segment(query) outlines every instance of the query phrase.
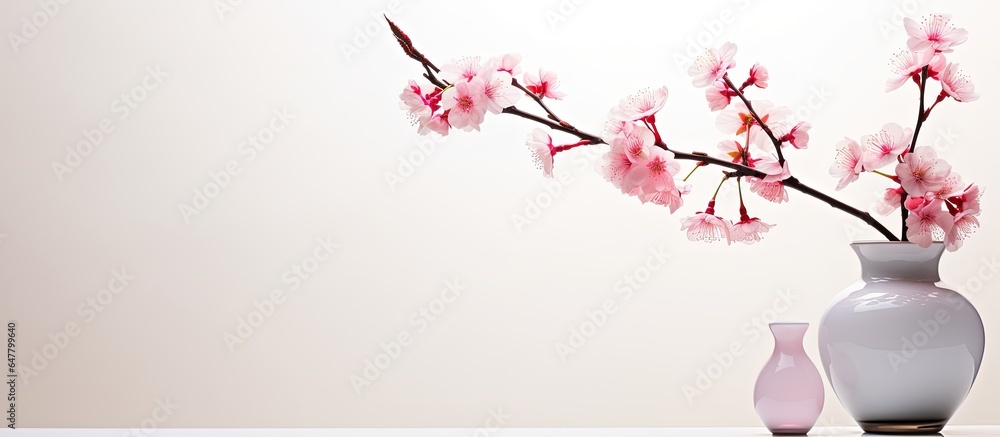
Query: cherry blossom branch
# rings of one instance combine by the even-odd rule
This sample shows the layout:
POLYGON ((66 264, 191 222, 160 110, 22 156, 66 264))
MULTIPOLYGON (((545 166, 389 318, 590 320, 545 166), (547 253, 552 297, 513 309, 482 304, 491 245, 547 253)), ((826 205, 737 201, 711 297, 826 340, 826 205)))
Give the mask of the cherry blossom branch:
MULTIPOLYGON (((825 202, 831 206, 863 221, 878 231, 890 241, 899 241, 899 239, 867 212, 862 211, 808 186, 793 176, 781 181, 783 185, 825 202)), ((762 179, 770 175, 754 168, 711 156, 701 152, 687 153, 669 149, 663 141, 657 141, 656 146, 674 153, 674 159, 696 161, 696 167, 711 164, 734 170, 725 174, 727 178, 749 176, 762 179)), ((503 108, 502 113, 515 115, 544 125, 552 129, 574 135, 590 144, 608 144, 600 137, 580 130, 555 116, 539 99, 535 99, 546 111, 550 119, 526 112, 514 106, 503 108)), ((409 57, 421 63, 426 71, 424 76, 436 86, 443 89, 448 87, 433 74, 440 71, 426 56, 416 50, 408 36, 386 17, 392 31, 400 45, 409 57)), ((726 74, 724 78, 728 86, 734 90, 775 145, 780 164, 785 165, 781 152, 781 143, 752 108, 750 101, 738 90, 726 74)))
POLYGON ((392 33, 407 56, 421 63, 426 72, 423 76, 436 86, 442 89, 447 88, 448 85, 446 81, 439 80, 434 73, 439 73, 440 69, 415 48, 410 38, 393 22, 385 15, 383 15, 389 26, 392 33))
MULTIPOLYGON (((869 213, 861 211, 847 204, 814 189, 802 183, 796 177, 789 177, 781 182, 786 186, 823 201, 832 207, 843 211, 867 223, 878 231, 890 241, 900 241, 897 237, 869 213)), ((755 120, 773 143, 778 157, 779 165, 784 166, 785 161, 781 149, 781 142, 753 108, 752 104, 738 87, 734 84, 726 73, 723 77, 726 84, 746 106, 755 120)), ((903 238, 905 242, 905 216, 903 238)))
MULTIPOLYGON (((421 63, 426 72, 423 76, 438 88, 443 89, 447 88, 449 84, 445 81, 441 80, 436 77, 436 73, 440 73, 440 69, 435 65, 424 55, 416 49, 411 40, 399 27, 386 16, 384 16, 389 26, 391 31, 406 54, 411 58, 421 63)), ((512 78, 512 86, 523 92, 535 101, 547 114, 550 119, 572 130, 567 132, 573 133, 576 129, 571 125, 558 117, 543 101, 541 97, 522 86, 516 79, 512 78)))
MULTIPOLYGON (((929 67, 924 65, 921 70, 920 78, 919 101, 918 115, 913 135, 909 149, 909 153, 913 153, 915 149, 918 137, 923 124, 926 119, 928 114, 925 110, 925 96, 929 67)), ((908 241, 907 233, 908 229, 907 222, 909 212, 906 207, 906 201, 908 194, 904 189, 901 195, 900 201, 901 219, 901 237, 902 241, 908 241)))
MULTIPOLYGON (((745 166, 729 161, 698 153, 687 153, 668 149, 662 145, 657 145, 665 150, 669 150, 675 155, 675 159, 699 161, 724 167, 733 170, 733 176, 751 176, 761 178, 767 177, 769 174, 751 167, 745 166)), ((578 137, 583 140, 589 141, 589 145, 603 144, 607 144, 603 139, 598 136, 573 128, 570 128, 534 114, 528 113, 514 106, 503 109, 503 113, 515 115, 545 125, 554 130, 558 130, 578 137)))
MULTIPOLYGON (((753 108, 752 104, 749 99, 747 99, 741 90, 732 82, 727 73, 723 77, 726 84, 746 106, 755 120, 773 143, 775 148, 780 166, 784 166, 785 160, 781 148, 781 142, 773 133, 770 128, 762 119, 753 108)), ((748 143, 746 147, 750 147, 748 143)))
MULTIPOLYGON (((803 183, 795 177, 790 177, 782 181, 785 187, 791 188, 822 201, 834 208, 842 211, 863 221, 875 229, 890 241, 899 241, 899 238, 886 228, 869 213, 862 211, 817 190, 803 183)), ((674 150, 670 150, 678 160, 687 160, 712 164, 733 170, 727 174, 731 177, 751 176, 763 179, 769 175, 757 169, 697 152, 689 153, 674 150)), ((513 106, 504 109, 503 113, 511 114, 546 125, 547 127, 574 135, 593 144, 608 144, 598 136, 572 128, 568 128, 555 122, 533 114, 525 112, 513 106)), ((667 150, 666 146, 659 145, 657 146, 667 150)))

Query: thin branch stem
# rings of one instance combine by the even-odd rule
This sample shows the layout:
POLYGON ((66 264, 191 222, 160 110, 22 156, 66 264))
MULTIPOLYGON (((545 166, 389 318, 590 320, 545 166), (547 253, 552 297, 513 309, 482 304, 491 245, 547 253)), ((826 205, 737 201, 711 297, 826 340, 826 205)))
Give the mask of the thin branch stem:
POLYGON ((667 149, 665 142, 663 141, 661 136, 656 125, 655 121, 649 123, 652 127, 652 129, 657 145, 662 147, 665 149, 667 149))
POLYGON ((681 181, 686 182, 694 173, 698 168, 702 166, 700 163, 696 163, 694 167, 692 169, 681 181))
POLYGON ((560 118, 546 105, 541 97, 527 89, 516 80, 512 78, 512 86, 522 91, 536 102, 547 114, 550 119, 562 125, 572 128, 571 125, 560 118))
POLYGON ((877 221, 870 213, 862 211, 848 205, 841 201, 820 192, 802 183, 796 177, 791 177, 782 181, 785 186, 796 190, 825 202, 836 209, 841 210, 863 221, 874 228, 890 241, 899 241, 899 238, 877 221))
MULTIPOLYGON (((735 92, 737 97, 743 102, 757 123, 768 136, 775 148, 780 166, 784 166, 785 160, 781 148, 781 142, 773 133, 770 128, 762 119, 753 108, 752 104, 738 88, 732 82, 727 73, 723 77, 726 84, 731 90, 735 92)), ((746 147, 750 147, 748 143, 746 147)))
POLYGON ((584 140, 589 140, 591 144, 605 143, 599 136, 593 135, 579 130, 566 123, 564 124, 533 114, 521 110, 515 106, 503 108, 502 112, 505 113, 519 116, 545 125, 552 129, 568 133, 576 136, 584 140))
MULTIPOLYGON (((749 165, 749 155, 750 145, 749 147, 751 129, 747 129, 746 142, 742 151, 740 151, 742 157, 743 165, 749 165)), ((737 145, 739 147, 738 142, 737 145)))
POLYGON ((928 66, 924 66, 921 70, 920 78, 919 107, 918 115, 914 132, 909 150, 910 153, 914 152, 919 134, 923 124, 926 119, 925 108, 925 95, 928 76, 928 66))
POLYGON ((591 144, 590 140, 583 139, 575 143, 569 144, 564 145, 554 146, 555 152, 561 152, 565 151, 570 150, 577 147, 591 144))
POLYGON ((897 177, 896 176, 885 173, 879 170, 872 170, 872 173, 874 173, 890 179, 894 181, 899 182, 897 177))
MULTIPOLYGON (((927 117, 925 109, 925 97, 929 66, 925 66, 921 69, 920 78, 920 83, 918 115, 909 151, 909 153, 913 153, 916 146, 918 137, 923 124, 927 117)), ((908 218, 908 211, 905 205, 908 194, 904 189, 901 195, 900 205, 901 215, 901 237, 902 241, 908 241, 907 233, 908 229, 906 222, 908 218)))
POLYGON ((434 85, 440 89, 446 89, 449 85, 447 82, 439 79, 433 74, 428 66, 424 64, 424 66, 427 71, 423 76, 427 79, 434 85))
POLYGON ((713 201, 715 201, 720 190, 724 183, 728 180, 730 176, 728 174, 724 174, 713 195, 711 199, 713 201))

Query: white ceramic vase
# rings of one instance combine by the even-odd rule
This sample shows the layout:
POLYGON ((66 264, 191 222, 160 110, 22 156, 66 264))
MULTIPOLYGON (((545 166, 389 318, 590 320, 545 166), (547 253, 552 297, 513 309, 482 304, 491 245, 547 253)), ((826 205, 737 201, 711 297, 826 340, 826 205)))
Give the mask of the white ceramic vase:
POLYGON ((977 311, 967 299, 940 282, 938 264, 944 248, 942 243, 933 243, 928 249, 906 242, 858 242, 851 245, 862 263, 862 279, 835 297, 821 320, 818 333, 821 360, 829 382, 841 402, 862 428, 868 432, 890 434, 910 434, 933 433, 940 431, 965 399, 974 382, 982 361, 985 341, 983 323, 977 311))

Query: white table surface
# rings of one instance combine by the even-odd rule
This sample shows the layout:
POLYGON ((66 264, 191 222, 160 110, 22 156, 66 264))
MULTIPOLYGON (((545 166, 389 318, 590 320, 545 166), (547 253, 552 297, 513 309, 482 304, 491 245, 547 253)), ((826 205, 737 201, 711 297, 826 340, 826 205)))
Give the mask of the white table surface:
MULTIPOLYGON (((154 431, 119 429, 20 429, 2 434, 3 436, 70 437, 115 437, 138 436, 173 437, 211 436, 216 437, 432 437, 721 437, 759 437, 772 435, 763 428, 594 428, 590 429, 568 428, 513 428, 497 430, 448 428, 444 429, 159 429, 154 431)), ((947 426, 941 435, 948 437, 1000 437, 1000 426, 947 426)), ((878 434, 864 434, 858 427, 819 427, 812 430, 810 436, 840 437, 873 436, 878 434)))

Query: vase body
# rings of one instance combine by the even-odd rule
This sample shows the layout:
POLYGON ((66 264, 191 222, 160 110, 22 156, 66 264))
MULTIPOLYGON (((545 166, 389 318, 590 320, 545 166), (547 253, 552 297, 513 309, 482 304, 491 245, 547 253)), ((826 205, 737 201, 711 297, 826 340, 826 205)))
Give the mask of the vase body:
POLYGON ((967 299, 940 282, 938 264, 944 248, 938 241, 927 248, 904 242, 860 242, 851 244, 862 264, 862 279, 835 297, 824 314, 819 327, 820 357, 829 382, 843 405, 865 431, 886 434, 928 434, 940 431, 965 399, 978 373, 984 352, 985 336, 982 321, 977 311, 967 299))
POLYGON ((774 338, 775 345, 772 355, 761 371, 754 387, 754 403, 756 412, 766 427, 775 435, 799 435, 806 434, 816 422, 822 410, 824 402, 824 393, 823 382, 816 367, 806 354, 803 345, 803 338, 808 327, 808 323, 770 323, 770 328, 774 338))

